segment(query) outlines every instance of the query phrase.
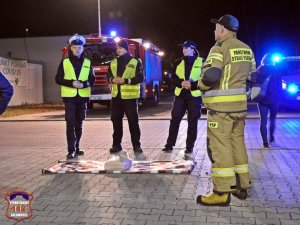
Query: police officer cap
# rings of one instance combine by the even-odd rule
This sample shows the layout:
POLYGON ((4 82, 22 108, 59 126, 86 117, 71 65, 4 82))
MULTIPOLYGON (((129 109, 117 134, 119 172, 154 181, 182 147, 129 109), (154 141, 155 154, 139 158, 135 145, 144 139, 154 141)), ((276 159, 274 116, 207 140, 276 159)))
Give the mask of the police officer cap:
POLYGON ((218 20, 216 19, 211 19, 211 22, 215 24, 217 23, 224 26, 227 29, 234 32, 237 32, 239 28, 239 21, 234 16, 227 14, 223 16, 218 20))
POLYGON ((82 36, 76 34, 69 39, 69 44, 72 45, 84 45, 86 42, 85 38, 82 36))
POLYGON ((192 48, 196 50, 197 48, 195 42, 188 40, 186 41, 182 44, 179 45, 186 48, 188 47, 192 48))
POLYGON ((124 40, 120 40, 117 44, 118 46, 123 48, 127 50, 128 52, 128 42, 124 40))

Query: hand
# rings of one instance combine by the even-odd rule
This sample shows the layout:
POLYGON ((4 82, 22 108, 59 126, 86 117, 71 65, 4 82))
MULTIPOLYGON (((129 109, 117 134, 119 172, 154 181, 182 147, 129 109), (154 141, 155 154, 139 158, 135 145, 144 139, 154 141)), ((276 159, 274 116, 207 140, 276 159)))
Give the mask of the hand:
POLYGON ((191 87, 191 83, 188 81, 183 81, 181 84, 182 87, 186 89, 190 89, 191 87))
POLYGON ((78 88, 79 88, 79 87, 81 83, 80 82, 76 80, 77 81, 73 81, 72 85, 74 86, 72 87, 78 88))
POLYGON ((120 77, 119 80, 119 84, 124 84, 125 82, 125 80, 124 79, 120 77))

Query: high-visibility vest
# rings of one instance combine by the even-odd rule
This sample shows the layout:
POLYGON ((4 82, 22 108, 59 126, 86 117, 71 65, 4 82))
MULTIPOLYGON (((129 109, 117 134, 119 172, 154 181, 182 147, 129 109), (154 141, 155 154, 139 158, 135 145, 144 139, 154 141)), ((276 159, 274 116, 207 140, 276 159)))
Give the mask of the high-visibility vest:
MULTIPOLYGON (((122 84, 124 85, 120 85, 121 98, 124 99, 136 99, 140 97, 140 84, 133 84, 135 85, 129 84, 122 84)), ((122 75, 123 80, 124 79, 131 79, 135 77, 136 67, 137 69, 138 60, 134 58, 132 58, 126 66, 125 70, 122 75)), ((113 59, 111 62, 110 66, 113 77, 117 77, 117 59, 113 59)), ((112 88, 112 97, 116 97, 118 93, 118 85, 113 83, 112 88)))
MULTIPOLYGON (((189 79, 190 80, 194 81, 192 82, 198 81, 201 73, 202 67, 202 59, 201 57, 197 57, 192 67, 189 79)), ((177 66, 176 71, 176 75, 181 79, 185 80, 185 67, 184 60, 182 60, 180 64, 177 66)), ((196 89, 198 90, 191 90, 191 93, 193 97, 197 97, 201 96, 201 94, 200 90, 196 89)), ((179 96, 183 88, 176 87, 175 90, 175 95, 178 96, 179 96)))
MULTIPOLYGON (((77 94, 77 89, 78 91, 79 96, 84 97, 89 97, 91 93, 91 88, 89 87, 78 89, 74 87, 67 87, 62 85, 61 88, 61 96, 64 97, 75 97, 77 94)), ((64 78, 66 80, 77 80, 74 68, 69 58, 67 58, 63 60, 64 78)), ((88 81, 88 78, 90 73, 90 69, 91 61, 87 59, 84 59, 80 73, 78 80, 84 81, 88 81)))

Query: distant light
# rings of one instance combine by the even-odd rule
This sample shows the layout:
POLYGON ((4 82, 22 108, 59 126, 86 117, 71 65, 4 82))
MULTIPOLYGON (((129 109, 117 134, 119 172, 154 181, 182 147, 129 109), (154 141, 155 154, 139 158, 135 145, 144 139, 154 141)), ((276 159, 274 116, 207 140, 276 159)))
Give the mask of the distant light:
POLYGON ((164 52, 163 51, 159 51, 158 54, 160 56, 164 56, 164 52))
POLYGON ((164 75, 167 75, 169 73, 166 71, 164 71, 164 75))
POLYGON ((114 40, 117 44, 121 39, 119 37, 115 37, 114 40))
POLYGON ((287 92, 291 94, 295 94, 299 91, 299 87, 295 84, 289 84, 287 87, 287 92))
POLYGON ((113 31, 110 32, 110 36, 112 37, 116 37, 117 33, 117 32, 113 30, 113 31))
POLYGON ((282 61, 283 58, 281 54, 277 53, 276 53, 272 55, 272 60, 274 63, 278 63, 282 61))
POLYGON ((287 85, 285 81, 282 80, 282 90, 286 90, 287 89, 287 85))
POLYGON ((151 47, 151 44, 148 42, 144 43, 143 46, 147 49, 151 47))

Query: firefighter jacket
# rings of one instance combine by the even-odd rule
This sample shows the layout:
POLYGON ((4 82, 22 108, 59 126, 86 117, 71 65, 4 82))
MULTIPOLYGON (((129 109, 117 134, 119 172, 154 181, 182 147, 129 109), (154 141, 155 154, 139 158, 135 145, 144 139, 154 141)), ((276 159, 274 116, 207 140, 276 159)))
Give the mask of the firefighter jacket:
POLYGON ((251 72, 255 71, 256 67, 253 53, 249 46, 237 39, 235 33, 230 33, 212 47, 203 67, 203 70, 198 84, 201 91, 203 91, 202 96, 203 102, 206 108, 219 112, 239 112, 246 111, 247 109, 246 82, 250 77, 251 72), (210 74, 205 72, 211 69, 217 69, 222 71, 221 75, 218 80, 212 83, 209 82, 210 78, 206 76, 210 74))
POLYGON ((61 95, 64 102, 88 102, 90 94, 90 87, 95 83, 95 77, 93 69, 90 60, 86 59, 83 57, 78 58, 70 54, 70 57, 63 59, 59 65, 56 77, 56 83, 61 85, 61 95), (83 88, 79 89, 73 87, 73 81, 79 80, 83 85, 83 88))
POLYGON ((124 55, 112 60, 110 65, 110 69, 108 73, 108 80, 112 85, 112 97, 117 98, 115 97, 119 97, 122 99, 136 99, 140 97, 140 83, 143 82, 143 70, 141 64, 139 60, 130 56, 128 53, 124 55), (113 78, 118 77, 116 76, 122 77, 125 81, 125 83, 121 85, 115 84, 112 82, 113 78))
MULTIPOLYGON (((186 64, 184 59, 182 59, 180 63, 177 65, 175 73, 175 77, 176 75, 180 80, 181 81, 187 80, 186 78, 188 77, 188 79, 191 82, 198 82, 201 72, 202 67, 202 63, 203 59, 200 57, 196 57, 191 67, 190 74, 184 74, 187 72, 185 68, 186 64)), ((191 94, 193 97, 197 97, 201 96, 201 93, 199 89, 197 88, 195 89, 191 89, 191 94)), ((180 83, 180 87, 175 86, 175 95, 178 97, 183 89, 181 86, 181 82, 180 83)))

